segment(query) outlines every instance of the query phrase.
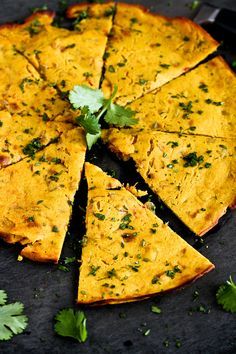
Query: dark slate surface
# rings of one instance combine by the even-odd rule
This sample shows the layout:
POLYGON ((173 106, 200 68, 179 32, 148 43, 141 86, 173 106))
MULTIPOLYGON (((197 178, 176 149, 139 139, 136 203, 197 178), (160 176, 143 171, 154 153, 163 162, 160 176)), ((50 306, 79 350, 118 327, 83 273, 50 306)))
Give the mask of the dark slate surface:
MULTIPOLYGON (((229 274, 236 276, 235 257, 236 242, 235 233, 236 213, 229 212, 223 217, 218 226, 207 235, 203 244, 194 241, 194 237, 173 216, 166 208, 163 209, 157 199, 153 198, 157 205, 157 214, 166 220, 170 220, 170 225, 216 265, 216 270, 205 276, 194 284, 183 289, 154 299, 137 303, 97 308, 85 309, 88 322, 89 340, 84 344, 79 344, 71 340, 56 336, 53 330, 53 318, 57 311, 63 308, 75 306, 76 289, 78 273, 76 265, 72 266, 70 272, 66 273, 59 270, 55 265, 36 264, 26 261, 17 263, 18 246, 10 246, 0 242, 0 288, 7 291, 10 302, 21 301, 25 304, 25 311, 29 318, 29 325, 25 333, 17 336, 9 342, 0 342, 0 353, 32 353, 36 354, 51 353, 133 353, 137 354, 152 353, 236 353, 236 325, 235 316, 220 310, 215 301, 215 293, 218 286, 228 278, 229 274), (150 306, 155 303, 163 310, 159 316, 150 312, 150 306), (207 310, 208 314, 195 311, 189 314, 190 308, 197 308, 202 303, 207 310), (199 293, 199 298, 193 302, 193 294, 196 289, 199 293), (142 335, 147 329, 151 330, 149 336, 142 335), (176 340, 180 340, 181 348, 176 348, 176 340), (168 341, 169 346, 162 345, 164 341, 168 341), (126 315, 126 318, 120 318, 121 313, 126 315)), ((49 1, 43 0, 1 0, 0 23, 22 19, 29 14, 29 9, 33 7, 39 7, 47 3, 50 8, 57 9, 58 2, 54 0, 49 1)), ((121 180, 133 182, 140 181, 132 164, 120 163, 115 157, 108 153, 104 147, 99 147, 86 158, 106 169, 114 169, 121 180)), ((63 253, 63 257, 74 254, 76 247, 74 240, 79 240, 84 231, 81 220, 83 215, 79 210, 79 205, 84 205, 86 197, 86 187, 83 181, 75 204, 71 227, 71 236, 67 236, 63 253)), ((142 1, 135 0, 129 2, 142 3, 163 14, 170 15, 182 15, 191 17, 195 14, 186 4, 187 0, 169 1, 164 0, 142 1)), ((228 61, 235 59, 236 51, 233 47, 233 38, 228 34, 211 27, 210 32, 219 40, 225 43, 222 53, 226 56, 228 61)), ((236 10, 236 0, 225 1, 217 0, 210 3, 221 5, 236 10)), ((145 186, 140 182, 139 187, 145 186)))

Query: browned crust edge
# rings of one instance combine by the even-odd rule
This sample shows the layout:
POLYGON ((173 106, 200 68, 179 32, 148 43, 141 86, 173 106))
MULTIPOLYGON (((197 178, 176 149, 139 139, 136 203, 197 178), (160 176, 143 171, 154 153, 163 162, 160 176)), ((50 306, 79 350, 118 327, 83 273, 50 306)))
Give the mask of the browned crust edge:
POLYGON ((210 264, 204 271, 198 274, 193 278, 189 280, 175 288, 168 290, 151 294, 149 295, 145 295, 137 297, 132 298, 128 298, 121 300, 120 301, 115 298, 107 300, 103 300, 94 302, 81 302, 77 300, 77 304, 81 306, 88 306, 93 307, 91 306, 97 307, 107 305, 113 305, 129 302, 134 302, 143 300, 154 297, 158 295, 169 293, 175 290, 181 289, 185 286, 191 284, 196 281, 196 280, 209 272, 215 268, 214 264, 210 264))
MULTIPOLYGON (((119 2, 120 3, 116 3, 115 2, 116 6, 130 9, 130 10, 136 8, 141 10, 144 14, 148 13, 151 16, 161 18, 169 22, 173 22, 177 20, 181 21, 184 24, 188 23, 195 27, 198 31, 202 33, 205 37, 207 39, 214 45, 218 47, 220 43, 217 41, 206 31, 199 25, 194 22, 188 18, 182 17, 169 17, 156 13, 150 12, 149 8, 139 4, 130 4, 119 2)), ((75 9, 78 10, 85 6, 93 6, 90 4, 85 2, 85 3, 78 4, 74 4, 68 7, 66 14, 67 18, 73 18, 76 16, 72 13, 75 9)), ((109 2, 108 2, 104 4, 109 4, 109 2)))
POLYGON ((19 24, 14 22, 7 23, 0 25, 0 30, 6 28, 11 29, 15 28, 19 28, 25 25, 26 24, 31 22, 35 20, 39 16, 43 15, 47 15, 51 20, 51 22, 52 22, 56 14, 54 11, 48 10, 41 10, 31 15, 24 20, 23 24, 19 24))
MULTIPOLYGON (((0 236, 4 242, 8 243, 9 244, 17 244, 22 247, 21 251, 18 253, 29 260, 36 261, 42 263, 52 263, 57 264, 59 260, 59 258, 58 257, 53 255, 53 253, 50 258, 46 255, 39 254, 38 252, 25 252, 27 248, 28 247, 33 246, 33 244, 26 241, 29 241, 27 237, 19 236, 14 241, 10 241, 12 237, 16 235, 12 234, 8 234, 1 232, 0 231, 0 236)), ((40 242, 40 240, 36 241, 35 242, 35 243, 40 242)))
MULTIPOLYGON (((86 6, 91 8, 92 7, 96 5, 97 5, 100 3, 91 3, 83 2, 81 3, 73 4, 68 7, 66 11, 66 17, 72 19, 77 17, 74 11, 79 11, 85 7, 86 6)), ((114 6, 117 4, 113 1, 104 1, 106 2, 102 3, 99 5, 109 5, 109 4, 114 6)))

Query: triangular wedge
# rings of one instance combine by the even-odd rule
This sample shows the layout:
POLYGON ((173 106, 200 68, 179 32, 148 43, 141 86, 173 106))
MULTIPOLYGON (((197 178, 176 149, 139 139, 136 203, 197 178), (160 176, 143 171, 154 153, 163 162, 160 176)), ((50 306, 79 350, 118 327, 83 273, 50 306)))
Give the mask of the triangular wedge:
POLYGON ((56 142, 51 144, 42 151, 37 153, 30 158, 25 159, 0 171, 0 191, 1 195, 0 206, 1 213, 0 222, 0 236, 10 243, 20 242, 24 247, 21 252, 21 255, 32 260, 44 262, 48 261, 57 262, 59 258, 70 218, 72 202, 80 180, 85 157, 86 145, 83 132, 81 128, 68 129, 68 126, 65 131, 56 142))
POLYGON ((182 286, 194 280, 214 268, 213 264, 194 249, 175 233, 133 195, 116 180, 108 176, 96 166, 86 163, 86 176, 88 184, 88 202, 86 216, 86 225, 87 229, 85 241, 82 252, 82 262, 80 270, 78 297, 78 303, 85 304, 111 304, 134 301, 146 298, 162 292, 171 290, 182 286))
MULTIPOLYGON (((41 12, 33 15, 25 20, 25 24, 9 24, 0 26, 0 64, 1 68, 0 77, 0 110, 7 110, 11 113, 29 117, 36 115, 47 120, 52 120, 58 117, 57 120, 64 121, 68 120, 72 122, 76 112, 71 112, 69 103, 61 98, 54 87, 52 83, 46 82, 42 79, 38 71, 29 61, 24 55, 24 49, 28 42, 32 40, 43 31, 45 35, 45 26, 49 28, 53 18, 53 13, 49 12, 41 12)), ((35 49, 34 54, 36 56, 39 50, 35 49)))
POLYGON ((220 56, 201 65, 189 72, 163 86, 158 90, 147 94, 130 104, 129 107, 136 112, 136 116, 139 120, 137 127, 146 129, 193 134, 199 134, 218 137, 236 137, 236 103, 235 99, 236 93, 236 79, 235 74, 220 56))
MULTIPOLYGON (((102 73, 103 63, 103 57, 107 41, 107 37, 110 31, 112 24, 112 12, 107 15, 103 14, 100 26, 93 27, 94 23, 93 16, 90 20, 89 13, 84 10, 82 5, 81 12, 83 12, 79 26, 74 32, 63 28, 59 28, 49 25, 44 26, 42 30, 34 35, 20 49, 34 66, 38 69, 41 74, 49 83, 57 85, 61 91, 66 92, 71 89, 76 85, 86 84, 94 88, 98 88, 102 73)), ((92 10, 93 6, 98 6, 92 4, 88 7, 92 10)))
POLYGON ((103 139, 107 142, 110 149, 122 158, 126 160, 132 158, 135 162, 138 171, 149 186, 186 225, 195 233, 201 236, 217 224, 218 220, 226 211, 228 206, 234 207, 236 203, 236 161, 235 157, 236 149, 235 140, 216 138, 194 135, 180 135, 172 133, 168 133, 152 131, 141 131, 129 129, 125 130, 111 129, 103 133, 103 139))
POLYGON ((102 89, 107 96, 111 95, 114 85, 118 85, 117 103, 123 105, 162 85, 185 72, 200 62, 211 53, 215 51, 218 45, 214 39, 197 24, 186 18, 169 18, 156 14, 148 13, 147 9, 137 5, 118 3, 116 9, 112 34, 109 39, 106 52, 105 73, 102 89))

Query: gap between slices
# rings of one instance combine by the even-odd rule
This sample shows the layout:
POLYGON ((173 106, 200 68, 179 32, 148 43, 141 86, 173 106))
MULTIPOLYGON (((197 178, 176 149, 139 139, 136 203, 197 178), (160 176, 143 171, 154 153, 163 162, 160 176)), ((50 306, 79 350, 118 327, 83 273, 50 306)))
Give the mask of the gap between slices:
POLYGON ((162 292, 174 289, 193 281, 215 267, 214 265, 189 245, 175 233, 144 205, 117 180, 107 175, 99 168, 86 162, 85 172, 88 185, 88 201, 86 215, 86 226, 87 230, 82 253, 82 263, 80 269, 78 296, 78 304, 111 304, 134 301, 150 297, 162 292))
POLYGON ((83 130, 78 128, 68 129, 68 126, 65 131, 56 142, 50 145, 34 155, 6 168, 0 170, 0 186, 1 196, 0 207, 2 211, 0 222, 0 236, 9 243, 13 243, 20 242, 24 247, 21 252, 21 255, 32 260, 46 262, 58 262, 69 222, 74 196, 79 184, 85 157, 86 147, 83 130))
POLYGON ((111 129, 103 132, 102 138, 107 143, 109 148, 124 160, 133 159, 139 173, 155 194, 157 194, 166 205, 196 234, 201 236, 217 224, 219 219, 226 211, 228 207, 235 207, 236 186, 235 188, 236 170, 235 154, 236 148, 234 139, 213 138, 195 135, 183 135, 146 130, 124 129, 119 130, 115 129, 111 129))

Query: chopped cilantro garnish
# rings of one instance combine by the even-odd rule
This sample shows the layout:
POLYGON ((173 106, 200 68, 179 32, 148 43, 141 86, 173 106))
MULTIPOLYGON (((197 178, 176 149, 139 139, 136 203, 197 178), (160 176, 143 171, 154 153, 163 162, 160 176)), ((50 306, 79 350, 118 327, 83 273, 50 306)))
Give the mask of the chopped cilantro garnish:
POLYGON ((184 167, 193 167, 200 163, 204 161, 204 157, 201 155, 199 156, 198 157, 196 152, 193 152, 183 157, 183 160, 187 162, 184 163, 184 167))
POLYGON ((208 90, 208 86, 206 84, 202 83, 200 83, 199 88, 200 89, 204 92, 206 92, 207 94, 208 90))
POLYGON ((40 138, 36 138, 34 139, 22 149, 22 150, 24 154, 29 156, 33 158, 34 158, 35 153, 41 149, 42 149, 43 145, 41 143, 40 138))
POLYGON ((105 220, 105 215, 100 213, 94 213, 94 216, 100 220, 105 220))
POLYGON ((97 271, 100 269, 100 266, 96 266, 92 265, 90 267, 90 271, 88 275, 92 275, 95 276, 97 271))
POLYGON ((169 141, 167 144, 167 145, 171 145, 172 148, 176 148, 175 147, 179 146, 178 142, 174 141, 169 141))

